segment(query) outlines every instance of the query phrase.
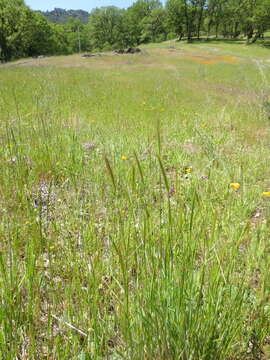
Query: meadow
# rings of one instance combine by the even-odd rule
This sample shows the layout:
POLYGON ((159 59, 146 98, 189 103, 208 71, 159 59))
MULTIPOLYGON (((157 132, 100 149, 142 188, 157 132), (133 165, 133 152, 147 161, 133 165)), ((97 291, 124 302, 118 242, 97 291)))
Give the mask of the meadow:
POLYGON ((9 360, 44 359, 217 360, 270 359, 270 279, 269 274, 270 242, 270 50, 257 45, 247 46, 240 42, 211 42, 188 44, 171 42, 146 46, 141 54, 115 56, 110 53, 100 57, 83 59, 80 55, 22 60, 0 66, 0 237, 0 359, 9 360))

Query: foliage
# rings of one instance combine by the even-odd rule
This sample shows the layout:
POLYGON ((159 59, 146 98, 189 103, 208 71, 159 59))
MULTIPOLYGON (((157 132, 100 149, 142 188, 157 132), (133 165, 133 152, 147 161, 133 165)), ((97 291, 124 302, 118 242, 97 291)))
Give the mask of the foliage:
POLYGON ((92 47, 96 49, 102 49, 106 46, 107 50, 115 44, 120 41, 122 35, 121 34, 122 12, 124 11, 113 6, 108 7, 103 7, 94 9, 90 14, 89 22, 89 26, 91 42, 92 47))
POLYGON ((165 40, 166 38, 167 32, 165 26, 166 13, 164 9, 160 7, 157 7, 152 10, 149 15, 145 17, 142 21, 142 27, 141 42, 160 42, 165 40))
POLYGON ((181 40, 184 35, 185 31, 184 26, 185 15, 183 2, 182 2, 178 0, 167 0, 166 4, 167 18, 168 26, 170 30, 176 34, 181 40))
POLYGON ((89 13, 87 11, 81 10, 67 10, 59 8, 55 8, 55 9, 51 11, 41 12, 47 19, 50 23, 51 22, 59 24, 64 24, 71 18, 75 20, 79 20, 82 24, 87 24, 88 22, 89 13))
POLYGON ((65 36, 60 30, 52 24, 48 23, 44 16, 31 10, 21 2, 20 2, 19 6, 17 1, 13 0, 0 0, 0 60, 11 60, 9 59, 30 56, 34 56, 42 54, 55 54, 60 52, 63 53, 67 52, 67 45, 65 36))

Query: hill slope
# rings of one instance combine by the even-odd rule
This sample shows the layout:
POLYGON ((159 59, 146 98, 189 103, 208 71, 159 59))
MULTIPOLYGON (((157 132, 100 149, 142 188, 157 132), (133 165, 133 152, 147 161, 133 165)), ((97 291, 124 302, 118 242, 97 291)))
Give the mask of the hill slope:
POLYGON ((83 24, 86 24, 88 21, 89 14, 87 11, 81 10, 67 10, 60 8, 55 8, 54 10, 50 11, 42 12, 42 13, 48 20, 49 21, 55 23, 62 24, 66 22, 68 18, 72 17, 70 18, 80 19, 83 24))

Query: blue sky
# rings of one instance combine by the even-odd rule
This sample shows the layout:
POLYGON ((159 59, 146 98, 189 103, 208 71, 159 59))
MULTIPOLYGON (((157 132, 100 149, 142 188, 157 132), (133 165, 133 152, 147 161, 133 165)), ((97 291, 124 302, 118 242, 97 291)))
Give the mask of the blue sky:
POLYGON ((130 6, 135 0, 25 0, 25 3, 35 10, 51 10, 55 8, 72 9, 81 9, 89 11, 93 8, 97 7, 113 5, 118 7, 123 8, 130 6))

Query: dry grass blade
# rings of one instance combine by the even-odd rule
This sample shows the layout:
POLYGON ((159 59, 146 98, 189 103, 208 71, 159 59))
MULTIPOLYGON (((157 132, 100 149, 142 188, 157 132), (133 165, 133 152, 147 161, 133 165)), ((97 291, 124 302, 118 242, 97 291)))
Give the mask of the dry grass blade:
POLYGON ((159 156, 158 155, 158 159, 161 170, 163 177, 167 192, 169 193, 170 190, 168 181, 164 167, 161 160, 159 156))
POLYGON ((106 156, 104 157, 106 166, 107 169, 113 184, 113 185, 115 192, 117 188, 116 187, 116 183, 114 175, 109 161, 107 157, 106 156))
POLYGON ((141 166, 136 152, 134 152, 135 159, 138 167, 141 178, 143 185, 145 185, 143 172, 141 166))
POLYGON ((65 325, 71 329, 77 332, 82 336, 87 337, 88 335, 84 332, 81 330, 77 328, 71 324, 62 319, 61 319, 56 316, 52 314, 52 318, 65 325))

